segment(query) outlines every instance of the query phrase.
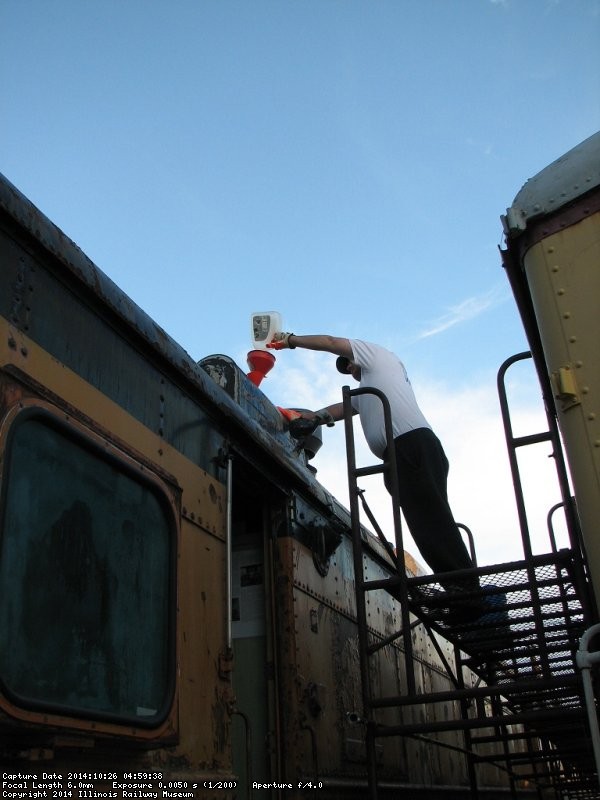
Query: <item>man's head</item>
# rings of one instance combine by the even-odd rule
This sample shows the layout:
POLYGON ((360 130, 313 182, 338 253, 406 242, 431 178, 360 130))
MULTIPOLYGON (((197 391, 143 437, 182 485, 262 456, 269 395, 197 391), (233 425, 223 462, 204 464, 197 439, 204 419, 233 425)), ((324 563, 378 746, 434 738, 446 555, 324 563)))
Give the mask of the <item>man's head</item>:
POLYGON ((339 356, 336 361, 336 367, 339 372, 343 374, 350 374, 356 381, 360 381, 361 377, 361 368, 345 356, 339 356))

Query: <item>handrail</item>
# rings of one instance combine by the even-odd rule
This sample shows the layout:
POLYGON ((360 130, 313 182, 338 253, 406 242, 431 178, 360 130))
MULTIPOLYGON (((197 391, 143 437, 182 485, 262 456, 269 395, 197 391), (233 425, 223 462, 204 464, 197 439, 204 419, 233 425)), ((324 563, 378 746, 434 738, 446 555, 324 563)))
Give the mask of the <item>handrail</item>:
POLYGON ((600 730, 591 673, 592 667, 600 662, 600 651, 589 652, 589 647, 594 636, 600 635, 600 624, 594 624, 586 630, 581 638, 576 657, 577 666, 581 670, 587 711, 595 759, 597 775, 600 779, 600 730))

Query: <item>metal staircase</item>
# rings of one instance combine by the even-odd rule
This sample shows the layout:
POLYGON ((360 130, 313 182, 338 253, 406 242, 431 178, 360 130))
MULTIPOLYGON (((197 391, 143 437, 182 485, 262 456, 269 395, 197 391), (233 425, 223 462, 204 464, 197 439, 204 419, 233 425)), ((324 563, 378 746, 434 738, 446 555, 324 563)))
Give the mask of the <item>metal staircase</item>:
POLYGON ((472 800, 481 797, 477 766, 488 762, 507 771, 510 797, 534 796, 564 800, 600 799, 600 790, 588 724, 583 685, 575 660, 579 641, 594 620, 577 527, 555 420, 548 414, 548 431, 528 437, 514 438, 503 385, 505 372, 514 363, 530 356, 525 353, 508 360, 500 370, 499 389, 523 539, 524 560, 443 574, 415 577, 407 574, 403 561, 403 544, 398 499, 398 478, 394 459, 373 466, 357 467, 354 439, 352 397, 366 393, 377 395, 382 403, 388 439, 388 453, 394 453, 390 409, 386 396, 374 389, 343 387, 343 397, 354 555, 357 617, 368 776, 369 800, 387 797, 378 776, 376 742, 386 737, 428 737, 433 745, 445 746, 440 737, 447 731, 462 731, 472 800), (558 550, 550 528, 551 552, 537 556, 532 552, 515 448, 542 441, 551 441, 561 486, 571 547, 558 550), (394 529, 396 573, 387 578, 369 581, 364 571, 366 541, 361 532, 359 500, 365 500, 358 479, 389 470, 394 529), (411 629, 417 624, 423 625, 446 668, 452 688, 446 691, 423 692, 416 686, 411 629), (392 641, 401 642, 406 691, 400 696, 377 696, 372 668, 373 655, 392 641), (385 590, 400 602, 401 628, 384 641, 369 629, 366 608, 367 592, 385 590), (383 710, 397 708, 400 724, 384 724, 381 720, 383 710), (454 700, 461 713, 448 720, 440 707, 454 700), (454 644, 454 663, 449 663, 440 644, 440 638, 454 644), (461 582, 478 576, 480 592, 461 590, 461 582), (465 611, 476 602, 485 606, 485 612, 473 620, 465 611), (466 674, 478 676, 477 683, 464 681, 466 674), (421 709, 421 715, 409 713, 411 708, 421 709))

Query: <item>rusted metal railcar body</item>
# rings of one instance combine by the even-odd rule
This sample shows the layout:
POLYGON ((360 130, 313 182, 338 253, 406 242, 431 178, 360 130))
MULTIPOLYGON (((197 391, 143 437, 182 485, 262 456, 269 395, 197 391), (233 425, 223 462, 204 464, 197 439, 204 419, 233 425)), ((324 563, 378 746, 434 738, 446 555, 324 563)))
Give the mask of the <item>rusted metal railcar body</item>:
MULTIPOLYGON (((67 796, 127 796, 127 785, 146 783, 146 792, 191 791, 198 800, 213 798, 365 796, 365 743, 361 719, 354 584, 348 512, 318 483, 307 456, 286 433, 280 413, 229 358, 215 355, 198 364, 159 328, 4 178, 0 184, 0 454, 1 461, 0 620, 0 763, 8 785, 42 774, 59 774, 63 791, 72 776, 75 793, 67 796)), ((378 753, 385 787, 410 789, 415 797, 459 796, 468 782, 460 733, 448 732, 439 735, 443 748, 425 739, 405 737, 386 741, 378 753)), ((418 678, 425 691, 451 689, 451 682, 430 639, 417 624, 412 631, 418 678)), ((398 628, 399 606, 387 593, 375 592, 368 598, 372 634, 382 638, 398 628)), ((385 693, 402 694, 404 676, 398 640, 380 649, 377 674, 385 693)), ((371 536, 367 574, 384 576, 391 570, 388 555, 371 536)), ((504 776, 490 765, 484 781, 503 797, 504 776)), ((460 715, 457 701, 449 701, 443 712, 448 719, 460 715)), ((424 711, 395 710, 388 715, 411 715, 424 711)))

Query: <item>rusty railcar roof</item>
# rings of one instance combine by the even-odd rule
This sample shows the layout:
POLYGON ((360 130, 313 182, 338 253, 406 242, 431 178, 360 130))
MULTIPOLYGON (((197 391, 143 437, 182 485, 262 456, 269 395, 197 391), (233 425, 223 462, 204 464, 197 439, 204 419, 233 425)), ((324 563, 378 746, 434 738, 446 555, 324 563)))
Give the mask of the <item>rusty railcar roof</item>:
MULTIPOLYGON (((126 294, 59 228, 46 216, 0 172, 0 211, 14 221, 18 227, 53 256, 67 279, 81 283, 106 308, 110 310, 153 358, 169 367, 170 374, 176 374, 178 380, 188 385, 190 394, 201 396, 225 422, 249 438, 265 453, 286 469, 291 479, 316 499, 322 507, 349 525, 349 511, 321 485, 306 465, 290 456, 293 444, 286 445, 281 435, 274 435, 262 425, 258 415, 243 407, 228 395, 187 352, 126 294)), ((369 534, 372 546, 383 555, 383 549, 375 537, 369 534)), ((247 391, 262 396, 262 392, 252 385, 247 391)), ((254 397, 254 402, 270 403, 266 397, 254 397)))
POLYGON ((600 186, 600 131, 590 137, 558 159, 527 181, 518 193, 503 219, 506 234, 509 239, 518 237, 527 230, 533 221, 554 214, 600 186))

